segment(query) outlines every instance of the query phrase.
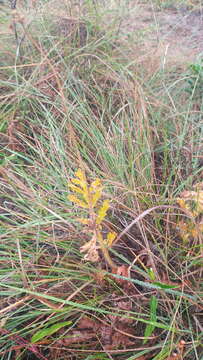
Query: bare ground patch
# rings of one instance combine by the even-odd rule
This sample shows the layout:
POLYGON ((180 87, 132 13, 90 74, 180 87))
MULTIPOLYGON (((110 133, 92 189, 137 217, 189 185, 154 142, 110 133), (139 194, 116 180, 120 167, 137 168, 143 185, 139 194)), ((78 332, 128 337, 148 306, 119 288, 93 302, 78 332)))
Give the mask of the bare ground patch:
POLYGON ((164 62, 172 64, 188 63, 192 61, 203 52, 203 13, 199 10, 189 10, 185 8, 178 9, 172 8, 164 9, 159 11, 155 10, 153 6, 142 4, 138 5, 135 1, 129 10, 129 16, 126 16, 122 26, 122 33, 126 36, 131 36, 142 44, 142 51, 154 52, 158 57, 160 56, 164 58, 164 62))

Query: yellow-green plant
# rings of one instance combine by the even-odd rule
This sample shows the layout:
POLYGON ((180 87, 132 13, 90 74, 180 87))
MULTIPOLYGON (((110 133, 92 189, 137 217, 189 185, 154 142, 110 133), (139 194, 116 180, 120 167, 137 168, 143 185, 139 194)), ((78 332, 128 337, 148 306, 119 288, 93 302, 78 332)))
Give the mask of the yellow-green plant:
POLYGON ((85 253, 84 259, 88 261, 95 262, 99 261, 99 248, 102 252, 104 257, 107 262, 112 268, 116 267, 109 254, 109 247, 111 247, 116 237, 116 232, 109 232, 104 240, 102 232, 103 222, 107 214, 110 204, 109 200, 105 200, 100 202, 102 195, 103 186, 101 184, 101 180, 97 178, 89 185, 86 178, 85 173, 80 169, 78 169, 75 174, 75 178, 72 178, 68 185, 72 193, 68 197, 69 200, 78 206, 86 210, 86 217, 81 218, 77 218, 77 220, 84 225, 83 231, 87 232, 91 234, 91 239, 80 248, 81 253, 85 253))
POLYGON ((177 200, 178 203, 181 208, 189 217, 186 221, 182 220, 178 222, 178 226, 180 233, 180 235, 185 243, 191 238, 196 238, 202 235, 203 231, 203 224, 201 218, 203 211, 203 183, 199 183, 194 186, 194 190, 190 191, 184 191, 181 195, 177 200))

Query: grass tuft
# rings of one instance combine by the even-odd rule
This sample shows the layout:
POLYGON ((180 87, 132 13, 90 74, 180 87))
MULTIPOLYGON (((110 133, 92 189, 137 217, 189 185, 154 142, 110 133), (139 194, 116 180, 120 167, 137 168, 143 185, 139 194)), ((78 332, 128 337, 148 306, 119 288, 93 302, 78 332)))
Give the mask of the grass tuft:
MULTIPOLYGON (((88 0, 77 4, 70 0, 60 2, 46 1, 19 3, 15 14, 7 4, 2 5, 0 72, 0 205, 0 359, 58 359, 145 360, 200 359, 202 352, 202 217, 202 127, 201 60, 188 67, 161 66, 161 60, 154 59, 154 67, 148 51, 141 63, 139 55, 134 56, 135 48, 143 57, 143 50, 138 46, 144 42, 139 32, 124 37, 123 30, 132 5, 126 0, 114 2, 88 0), (88 220, 77 204, 83 200, 73 201, 74 174, 79 167, 86 175, 85 182, 89 195, 94 196, 88 204, 91 219, 102 241, 99 246, 95 240, 96 262, 85 261, 81 249, 87 246, 92 230, 84 226, 84 221, 88 220), (102 202, 98 211, 92 211, 98 199, 102 202), (117 233, 117 237, 109 238, 109 234, 117 233), (77 221, 82 216, 83 224, 77 221)), ((162 2, 151 0, 154 12, 164 11, 162 2)), ((201 4, 184 0, 188 7, 199 8, 201 4)), ((175 5, 179 10, 180 2, 173 0, 167 6, 175 5)), ((144 5, 136 1, 133 7, 144 5)))

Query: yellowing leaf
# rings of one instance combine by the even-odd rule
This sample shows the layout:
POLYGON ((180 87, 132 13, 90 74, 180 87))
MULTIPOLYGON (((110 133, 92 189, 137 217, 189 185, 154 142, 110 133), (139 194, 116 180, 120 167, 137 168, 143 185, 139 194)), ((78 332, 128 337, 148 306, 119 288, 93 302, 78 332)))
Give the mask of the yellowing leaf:
POLYGON ((101 198, 102 194, 102 188, 100 179, 97 178, 96 180, 92 182, 89 188, 89 190, 91 197, 90 195, 91 206, 94 208, 96 205, 99 199, 101 198))
POLYGON ((107 239, 109 243, 113 243, 113 242, 115 239, 117 235, 116 232, 109 232, 107 236, 107 239))
POLYGON ((177 201, 182 209, 190 216, 194 216, 195 217, 202 213, 203 211, 203 192, 202 187, 203 189, 203 183, 199 183, 201 184, 197 184, 193 187, 198 191, 183 191, 181 194, 181 196, 177 201))
POLYGON ((90 219, 82 218, 77 218, 77 221, 85 225, 89 225, 91 220, 90 219))
POLYGON ((69 182, 68 186, 71 190, 77 193, 83 194, 84 192, 84 190, 80 188, 79 187, 74 185, 70 183, 69 182))
POLYGON ((200 216, 203 212, 203 183, 198 183, 200 184, 195 184, 193 187, 194 190, 188 191, 183 191, 177 201, 182 210, 186 212, 185 213, 191 217, 192 218, 185 221, 182 220, 177 223, 179 229, 180 235, 184 242, 188 241, 192 238, 197 238, 202 235, 203 229, 203 225, 200 220, 199 222, 198 216, 200 216))
POLYGON ((85 176, 82 170, 80 169, 78 169, 75 173, 75 177, 78 177, 81 181, 85 181, 85 176))
POLYGON ((77 185, 81 185, 81 180, 76 178, 72 178, 74 179, 71 179, 71 182, 77 185))
POLYGON ((87 184, 85 174, 83 173, 81 169, 79 169, 75 172, 75 176, 79 179, 72 179, 71 181, 76 184, 80 185, 82 189, 86 192, 87 190, 87 184))
POLYGON ((203 224, 199 224, 197 225, 192 229, 191 230, 191 234, 193 238, 197 238, 199 236, 203 233, 203 224))
POLYGON ((88 204, 83 201, 79 199, 75 196, 73 195, 69 195, 68 197, 69 201, 73 202, 79 206, 83 208, 88 208, 88 204))
POLYGON ((110 206, 109 204, 109 200, 104 200, 104 201, 101 207, 98 211, 98 214, 96 220, 96 224, 99 224, 97 225, 101 224, 101 223, 105 217, 110 206))
POLYGON ((92 182, 90 187, 90 191, 93 191, 101 187, 101 180, 98 178, 96 179, 92 182))
POLYGON ((106 238, 105 242, 109 248, 110 247, 111 247, 117 235, 115 232, 109 232, 107 235, 107 240, 106 238))
POLYGON ((177 224, 178 226, 180 235, 183 241, 186 242, 188 241, 190 234, 189 224, 188 224, 183 221, 179 221, 177 224))
POLYGON ((184 211, 185 211, 186 214, 190 216, 194 216, 193 212, 192 212, 190 207, 186 202, 184 199, 180 198, 176 200, 178 201, 177 202, 182 209, 184 211))
POLYGON ((101 190, 97 190, 94 195, 93 195, 91 199, 92 207, 95 207, 99 199, 101 198, 102 192, 101 190))
POLYGON ((179 198, 178 197, 177 202, 182 209, 184 209, 186 206, 185 200, 181 199, 183 198, 179 198))
POLYGON ((109 233, 106 240, 103 239, 102 232, 102 222, 106 215, 109 208, 109 200, 105 200, 97 212, 95 208, 102 195, 102 187, 100 179, 96 178, 91 184, 90 186, 88 185, 85 174, 81 169, 78 169, 75 174, 75 178, 71 179, 69 183, 69 187, 75 195, 71 194, 68 197, 68 199, 77 205, 83 208, 87 209, 87 213, 86 218, 78 218, 77 220, 85 226, 83 232, 93 233, 92 239, 86 243, 80 248, 80 252, 84 253, 84 260, 95 262, 99 260, 99 249, 102 251, 106 261, 113 268, 115 266, 109 255, 108 251, 108 247, 110 247, 116 237, 116 234, 112 232, 109 233), (79 194, 78 197, 76 195, 79 194))
POLYGON ((178 226, 180 235, 184 242, 187 242, 191 237, 195 239, 196 238, 200 236, 203 232, 203 224, 201 223, 194 223, 190 221, 190 222, 179 221, 177 224, 178 226))
POLYGON ((88 204, 89 209, 91 207, 90 200, 89 191, 87 186, 86 189, 83 190, 83 197, 84 199, 88 204))

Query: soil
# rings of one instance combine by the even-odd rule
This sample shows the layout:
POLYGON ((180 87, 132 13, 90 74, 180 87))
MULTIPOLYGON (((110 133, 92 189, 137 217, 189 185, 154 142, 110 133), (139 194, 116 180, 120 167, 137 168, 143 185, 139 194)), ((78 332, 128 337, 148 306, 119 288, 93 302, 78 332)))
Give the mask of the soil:
POLYGON ((193 62, 203 55, 203 10, 193 8, 192 10, 186 7, 182 7, 178 9, 173 7, 163 9, 158 11, 151 5, 142 4, 138 5, 137 1, 132 1, 129 10, 129 14, 125 19, 122 25, 122 33, 124 34, 128 33, 128 36, 136 35, 134 37, 141 40, 144 51, 148 50, 148 52, 154 51, 162 60, 165 63, 173 64, 188 63, 193 62))

